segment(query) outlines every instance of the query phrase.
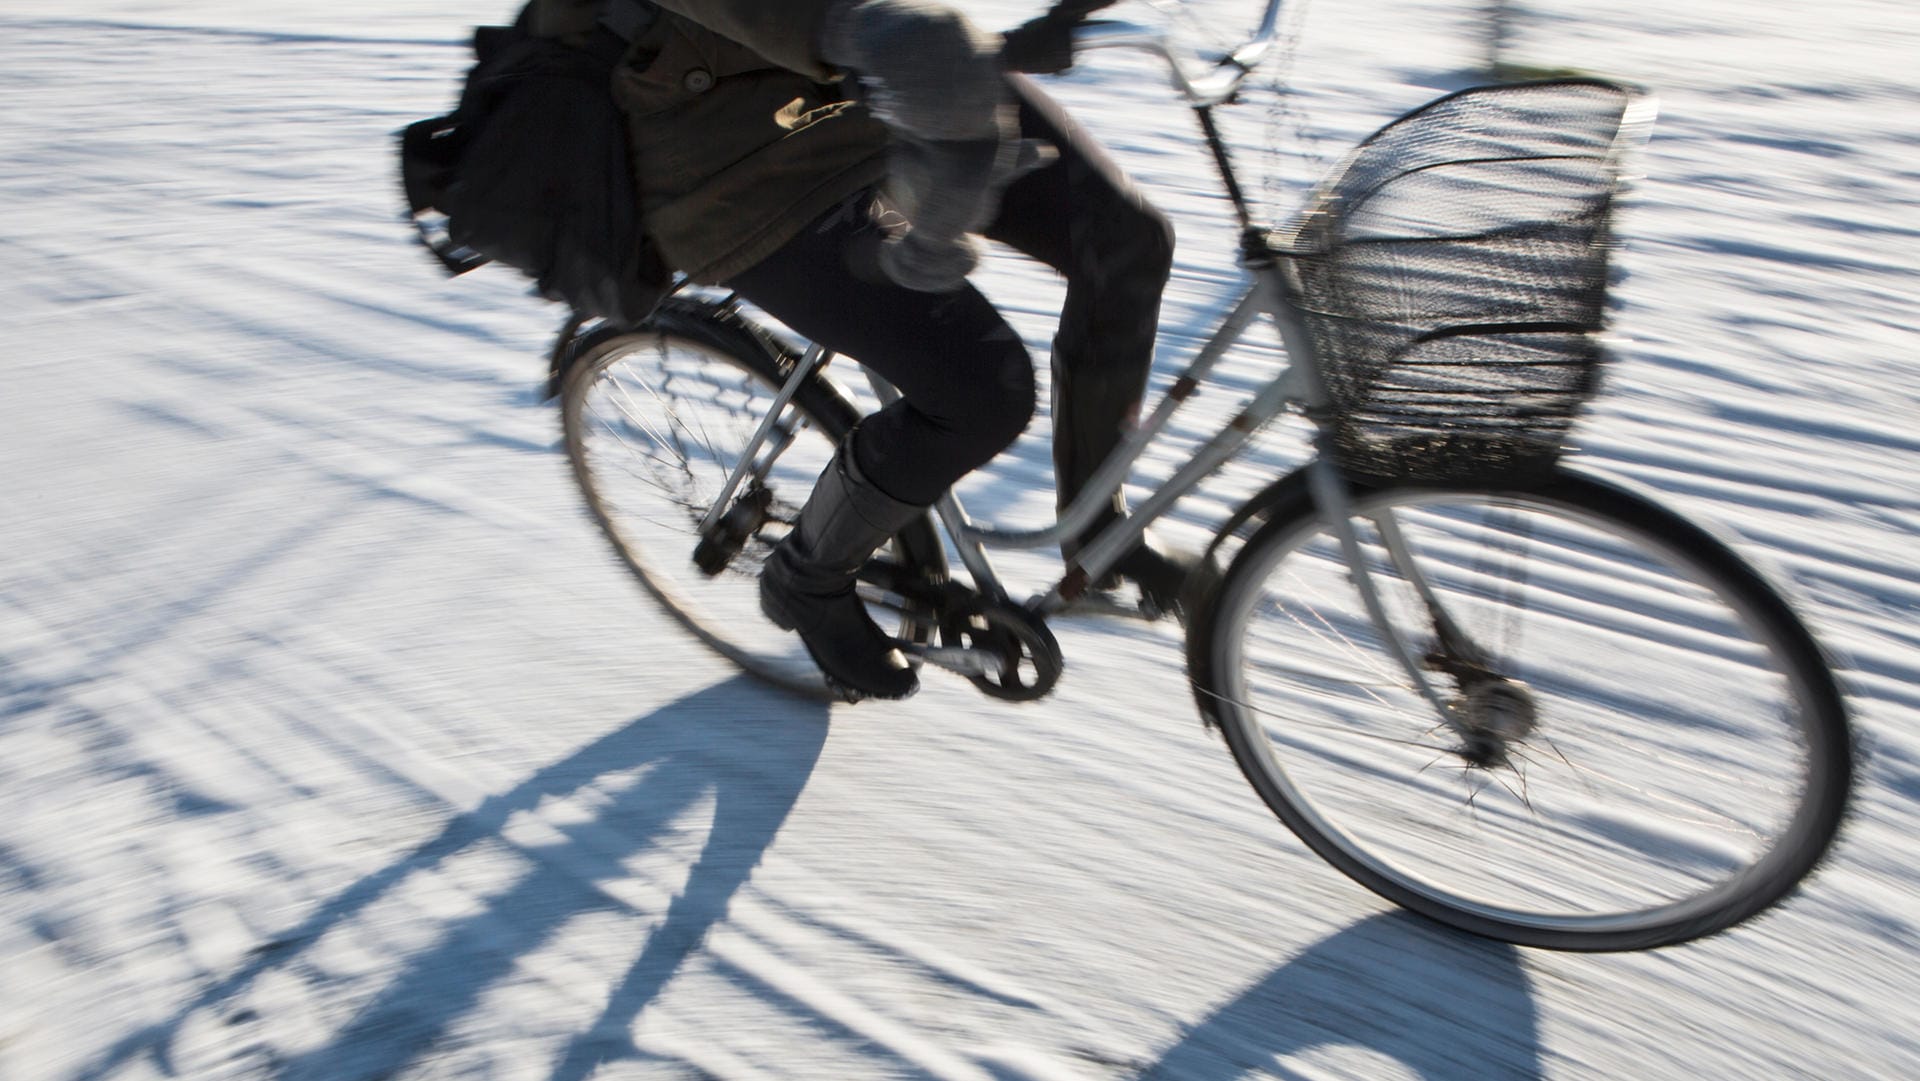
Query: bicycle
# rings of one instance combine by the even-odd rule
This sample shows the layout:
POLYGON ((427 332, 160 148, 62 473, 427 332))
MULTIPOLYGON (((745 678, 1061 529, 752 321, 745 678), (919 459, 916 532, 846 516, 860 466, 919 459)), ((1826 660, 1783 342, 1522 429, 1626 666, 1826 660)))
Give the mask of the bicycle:
MULTIPOLYGON (((1852 747, 1844 701, 1820 647, 1774 588, 1714 534, 1639 493, 1566 464, 1566 433, 1597 387, 1609 236, 1623 156, 1651 124, 1651 104, 1638 90, 1598 79, 1565 79, 1460 90, 1403 115, 1360 143, 1284 228, 1256 224, 1213 118, 1273 44, 1280 0, 1269 0, 1258 29, 1240 48, 1198 62, 1155 29, 1105 20, 1080 27, 1077 47, 1146 49, 1165 59, 1195 116, 1241 226, 1244 291, 1165 394, 1051 527, 1021 531, 973 521, 951 492, 862 571, 862 595, 917 662, 952 669, 1000 699, 1038 699, 1062 676, 1063 658, 1046 620, 1081 599, 1148 526, 1284 412, 1313 421, 1313 456, 1246 502, 1217 532, 1186 592, 1187 665, 1198 708, 1264 801, 1313 851, 1377 894, 1448 925, 1511 944, 1592 952, 1668 946, 1727 929, 1781 901, 1811 872, 1835 840, 1852 780, 1852 747), (987 549, 1051 547, 1083 530, 1214 366, 1263 314, 1277 327, 1288 363, 1134 513, 1098 534, 1047 592, 1017 604, 995 573, 987 549), (973 584, 949 576, 949 548, 973 584)), ((677 295, 636 328, 569 320, 550 358, 570 458, 589 507, 623 562, 680 623, 749 672, 803 694, 826 693, 799 641, 760 617, 755 577, 858 412, 824 370, 833 356, 761 325, 731 297, 677 295)))

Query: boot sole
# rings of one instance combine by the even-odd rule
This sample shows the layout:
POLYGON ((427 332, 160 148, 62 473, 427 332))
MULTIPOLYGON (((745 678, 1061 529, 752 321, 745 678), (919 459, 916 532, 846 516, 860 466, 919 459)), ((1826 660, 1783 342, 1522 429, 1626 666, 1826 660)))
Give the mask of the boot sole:
POLYGON ((872 692, 847 684, 822 670, 822 676, 829 691, 840 700, 848 704, 853 704, 870 699, 881 701, 903 701, 913 696, 920 689, 917 682, 903 694, 891 695, 872 692))
MULTIPOLYGON (((809 657, 820 671, 828 689, 835 697, 850 704, 869 699, 900 701, 912 696, 919 688, 917 678, 903 693, 891 694, 878 692, 856 686, 834 675, 801 635, 801 641, 809 657)), ((763 615, 783 631, 795 632, 799 623, 788 605, 770 596, 763 583, 760 592, 760 604, 763 615)))
MULTIPOLYGON (((827 670, 811 647, 807 647, 808 654, 820 672, 828 690, 842 701, 851 704, 868 699, 887 701, 902 701, 911 697, 920 689, 917 678, 902 693, 892 694, 879 692, 856 686, 841 679, 827 670)), ((804 637, 801 644, 806 645, 804 637)))

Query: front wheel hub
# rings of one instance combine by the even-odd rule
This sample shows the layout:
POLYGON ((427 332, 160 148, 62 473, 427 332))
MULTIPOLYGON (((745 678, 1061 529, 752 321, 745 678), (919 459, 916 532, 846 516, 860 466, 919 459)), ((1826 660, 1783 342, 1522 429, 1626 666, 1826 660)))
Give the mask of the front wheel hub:
POLYGON ((1504 678, 1490 678, 1478 681, 1466 687, 1461 701, 1463 725, 1469 759, 1480 765, 1497 764, 1505 760, 1508 746, 1529 736, 1537 727, 1537 711, 1535 695, 1522 681, 1504 678))

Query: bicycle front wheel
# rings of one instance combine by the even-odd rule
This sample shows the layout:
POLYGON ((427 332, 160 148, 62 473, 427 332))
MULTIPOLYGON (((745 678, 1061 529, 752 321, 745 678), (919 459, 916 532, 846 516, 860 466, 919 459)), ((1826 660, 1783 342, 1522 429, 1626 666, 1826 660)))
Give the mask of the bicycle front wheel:
MULTIPOLYGON (((693 301, 669 300, 639 329, 605 332, 583 344, 563 383, 561 407, 567 452, 588 507, 624 564, 675 619, 718 652, 761 679, 809 697, 834 698, 797 636, 776 627, 759 611, 758 576, 766 557, 794 523, 821 471, 858 417, 854 407, 818 374, 807 377, 781 411, 720 515, 709 515, 792 368, 793 359, 734 312, 693 301)), ((915 580, 944 578, 945 558, 932 526, 923 517, 898 534, 883 551, 902 575, 915 580)), ((905 640, 926 641, 933 619, 902 598, 862 585, 879 626, 905 640)))
POLYGON ((1835 680, 1812 638, 1780 597, 1727 547, 1671 512, 1603 481, 1563 472, 1527 489, 1478 491, 1352 486, 1352 521, 1365 574, 1355 574, 1341 541, 1299 487, 1239 553, 1215 590, 1191 659, 1203 711, 1219 724, 1243 772, 1276 814, 1322 857, 1389 900, 1461 929, 1520 945, 1573 950, 1626 950, 1674 944, 1727 928, 1781 900, 1817 864, 1838 830, 1851 777, 1850 735, 1835 680), (1363 601, 1363 584, 1379 598, 1377 613, 1363 601))

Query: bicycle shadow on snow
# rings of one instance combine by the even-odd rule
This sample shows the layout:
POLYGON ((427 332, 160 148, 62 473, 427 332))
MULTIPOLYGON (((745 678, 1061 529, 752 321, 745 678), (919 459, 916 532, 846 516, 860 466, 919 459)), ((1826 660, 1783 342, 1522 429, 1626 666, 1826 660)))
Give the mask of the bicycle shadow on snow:
POLYGON ((1208 1016, 1138 1075, 1138 1081, 1238 1081, 1243 1078, 1275 1076, 1276 1062, 1284 1064, 1277 1076, 1289 1077, 1326 1072, 1341 1076, 1412 1077, 1427 1081, 1539 1078, 1542 1074, 1537 1011, 1518 949, 1441 928, 1398 909, 1364 919, 1308 948, 1208 1016))
POLYGON ((500 844, 510 819, 550 801, 594 791, 589 819, 553 826, 563 840, 543 847, 506 846, 532 863, 500 892, 481 897, 477 912, 438 922, 434 944, 396 961, 397 973, 328 1040, 291 1056, 259 1047, 266 1073, 274 1077, 344 1079, 394 1076, 428 1057, 493 987, 514 975, 521 959, 543 947, 578 916, 598 911, 636 914, 594 884, 629 877, 624 862, 665 840, 686 813, 710 802, 712 822, 681 886, 590 1024, 578 1030, 551 1076, 558 1081, 579 1081, 612 1060, 646 1058, 629 1037, 634 1024, 719 921, 776 836, 815 767, 828 730, 827 706, 772 693, 742 675, 676 701, 587 745, 453 819, 435 836, 318 906, 304 922, 254 950, 245 965, 179 1007, 168 1019, 130 1035, 73 1077, 102 1080, 143 1057, 165 1077, 184 1074, 175 1045, 188 1025, 209 1012, 229 1026, 265 1021, 247 1000, 259 979, 277 971, 303 972, 302 957, 322 936, 348 925, 403 886, 479 846, 500 844))

